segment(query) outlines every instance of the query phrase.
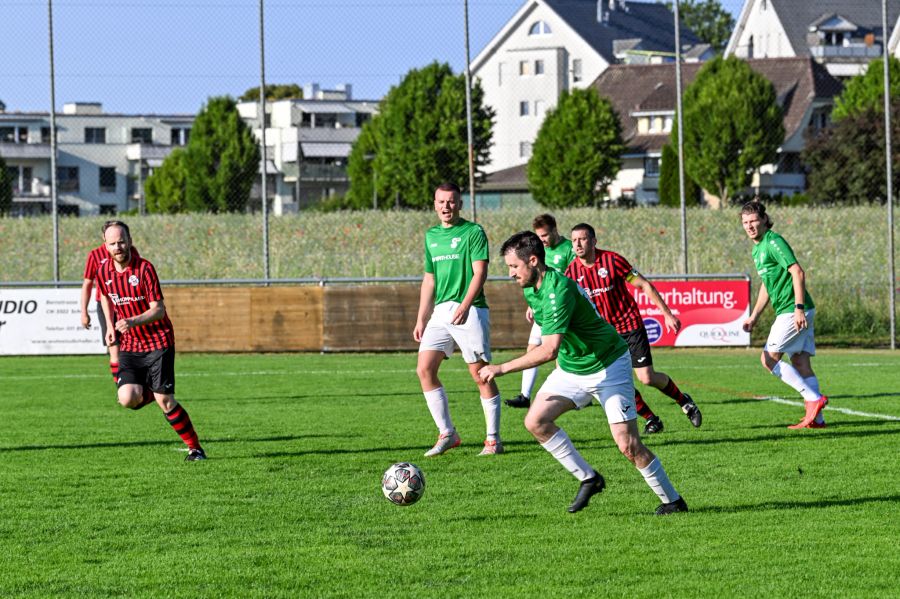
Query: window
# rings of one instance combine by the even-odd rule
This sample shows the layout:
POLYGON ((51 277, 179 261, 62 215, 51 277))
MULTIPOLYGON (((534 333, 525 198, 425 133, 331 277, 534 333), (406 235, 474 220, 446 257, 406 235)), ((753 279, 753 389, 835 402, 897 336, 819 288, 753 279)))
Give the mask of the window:
POLYGON ((539 75, 544 74, 544 61, 542 60, 536 60, 534 64, 534 71, 536 75, 539 75))
POLYGON ((190 137, 191 128, 171 128, 171 145, 178 146, 182 146, 187 145, 190 137))
POLYGON ((533 23, 529 29, 528 35, 544 35, 552 33, 551 29, 547 23, 543 21, 538 21, 533 23))
POLYGON ((520 142, 519 147, 519 153, 520 157, 525 158, 530 158, 532 154, 532 142, 520 142))
POLYGON ((644 158, 644 176, 659 176, 660 172, 660 157, 652 157, 648 156, 644 158))
POLYGON ((505 75, 506 63, 501 62, 498 66, 498 86, 502 86, 505 75))
POLYGON ((519 72, 520 76, 526 76, 531 75, 531 63, 528 61, 519 61, 519 72))
POLYGON ((117 206, 114 204, 100 204, 99 209, 99 215, 117 215, 117 206))
POLYGON ((51 131, 50 127, 41 127, 41 143, 45 143, 47 144, 51 143, 51 131))
POLYGON ((86 127, 84 131, 85 134, 84 143, 89 144, 106 144, 105 132, 105 128, 86 127))
POLYGON ((582 72, 582 59, 573 59, 572 64, 572 72, 573 82, 581 82, 583 77, 582 72))
POLYGON ((832 46, 842 46, 844 42, 844 36, 843 32, 826 32, 824 41, 825 45, 832 46))
POLYGON ((19 168, 14 166, 7 166, 6 169, 8 175, 11 180, 12 189, 14 194, 19 194, 21 190, 20 177, 19 168))
POLYGON ((78 192, 80 188, 79 183, 79 171, 78 167, 57 167, 57 183, 59 191, 68 192, 78 192))
POLYGON ((15 142, 15 127, 0 127, 0 142, 13 143, 15 142))
POLYGON ((520 104, 520 111, 519 109, 520 116, 528 116, 529 114, 529 102, 527 101, 521 101, 520 104))
POLYGON ((534 113, 536 117, 543 117, 545 110, 545 102, 542 100, 536 100, 534 104, 534 113))
POLYGON ((639 134, 645 134, 649 132, 650 126, 650 121, 649 117, 639 117, 637 120, 637 128, 639 134))
POLYGON ((153 132, 152 128, 131 128, 131 143, 152 144, 153 142, 153 132))
POLYGON ((115 167, 99 167, 99 189, 101 193, 115 193, 116 189, 116 172, 115 167))

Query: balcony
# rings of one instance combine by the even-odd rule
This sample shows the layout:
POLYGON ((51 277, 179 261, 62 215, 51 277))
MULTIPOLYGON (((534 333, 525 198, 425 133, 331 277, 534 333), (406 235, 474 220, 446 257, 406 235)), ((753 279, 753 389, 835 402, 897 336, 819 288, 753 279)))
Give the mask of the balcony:
POLYGON ((847 58, 872 59, 877 58, 882 56, 881 44, 869 46, 862 44, 852 44, 848 46, 832 46, 828 45, 812 46, 809 48, 811 55, 815 58, 823 59, 832 58, 847 58))
POLYGON ((51 156, 51 148, 50 144, 42 143, 20 143, 0 142, 0 154, 5 160, 28 159, 37 159, 50 160, 51 156))
POLYGON ((782 173, 758 174, 754 175, 751 186, 767 193, 788 192, 798 192, 805 190, 805 175, 801 173, 782 173))
POLYGON ((18 186, 13 186, 13 193, 14 199, 20 200, 42 198, 50 198, 50 183, 38 178, 34 178, 30 180, 30 185, 21 190, 18 186))
POLYGON ((302 181, 348 181, 346 166, 342 165, 318 164, 309 164, 301 163, 299 170, 299 179, 302 181))

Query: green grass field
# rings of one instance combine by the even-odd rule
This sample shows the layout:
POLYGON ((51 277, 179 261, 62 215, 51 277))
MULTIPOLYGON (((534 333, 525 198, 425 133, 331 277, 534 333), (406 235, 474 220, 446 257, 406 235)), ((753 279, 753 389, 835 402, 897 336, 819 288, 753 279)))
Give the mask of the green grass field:
MULTIPOLYGON (((651 389, 643 394, 667 425, 664 433, 646 439, 693 511, 660 519, 651 515, 658 502, 634 468, 617 452, 599 408, 566 414, 561 422, 587 459, 605 475, 609 487, 578 515, 565 512, 578 483, 524 431, 522 411, 504 408, 502 427, 507 453, 493 458, 476 458, 483 439, 483 416, 473 386, 459 357, 444 364, 441 372, 464 445, 438 458, 421 457, 437 436, 414 375, 414 355, 178 355, 177 396, 188 409, 211 459, 185 464, 182 444, 154 405, 136 413, 118 408, 103 357, 0 358, 0 506, 0 596, 5 597, 489 597, 888 597, 900 593, 900 477, 897 470, 900 447, 900 356, 887 351, 825 350, 813 361, 830 401, 826 430, 787 431, 803 412, 795 393, 761 368, 756 350, 656 350, 655 363, 695 397, 704 414, 704 426, 694 430, 672 401, 651 389), (423 469, 428 485, 422 501, 408 508, 391 505, 380 492, 381 472, 397 461, 413 461, 423 469), (798 402, 796 406, 760 399, 768 396, 798 402)), ((518 393, 518 374, 498 380, 506 397, 518 393)))

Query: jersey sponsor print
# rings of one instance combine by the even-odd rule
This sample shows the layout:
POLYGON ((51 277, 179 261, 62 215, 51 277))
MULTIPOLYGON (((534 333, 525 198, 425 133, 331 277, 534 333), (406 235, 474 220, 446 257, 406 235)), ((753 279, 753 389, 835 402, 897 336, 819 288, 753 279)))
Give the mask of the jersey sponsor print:
MULTIPOLYGON (((113 309, 113 323, 124 318, 131 318, 139 315, 150 309, 150 303, 164 300, 157 274, 151 263, 132 253, 131 260, 122 273, 118 271, 113 260, 109 260, 101 266, 98 274, 101 292, 108 297, 113 309)), ((121 351, 134 352, 146 352, 173 346, 175 341, 172 323, 166 314, 161 320, 132 328, 120 336, 119 346, 121 351)))

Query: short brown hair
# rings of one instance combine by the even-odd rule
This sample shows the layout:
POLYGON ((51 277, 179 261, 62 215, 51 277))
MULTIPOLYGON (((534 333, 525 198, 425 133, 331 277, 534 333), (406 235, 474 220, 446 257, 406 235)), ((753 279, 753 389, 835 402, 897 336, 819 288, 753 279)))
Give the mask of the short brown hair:
POLYGON ((456 184, 451 182, 443 182, 436 188, 435 192, 440 191, 448 191, 453 192, 455 197, 458 198, 461 196, 461 191, 460 187, 456 184))
POLYGON ((750 214, 756 215, 770 230, 773 225, 773 223, 770 217, 766 212, 766 207, 759 200, 753 200, 744 204, 741 209, 741 215, 750 214))
POLYGON ((532 229, 545 228, 555 232, 557 229, 557 223, 555 218, 550 213, 547 213, 536 216, 532 223, 532 229))

